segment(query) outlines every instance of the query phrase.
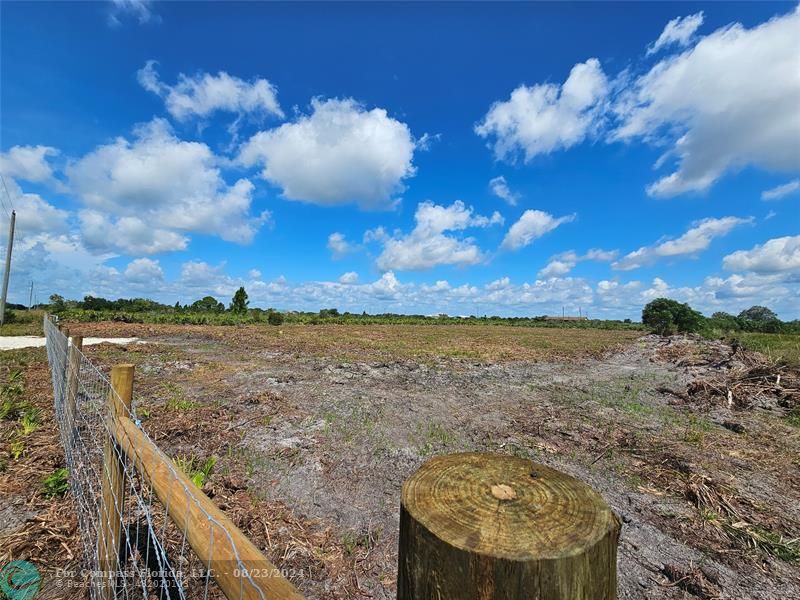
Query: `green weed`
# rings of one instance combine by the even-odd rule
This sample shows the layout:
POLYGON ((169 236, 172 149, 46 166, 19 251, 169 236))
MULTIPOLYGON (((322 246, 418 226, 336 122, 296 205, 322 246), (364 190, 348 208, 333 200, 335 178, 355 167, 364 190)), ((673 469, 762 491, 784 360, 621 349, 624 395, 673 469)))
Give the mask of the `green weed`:
POLYGON ((59 468, 49 475, 43 480, 43 492, 46 497, 63 497, 68 490, 69 471, 65 468, 59 468))
POLYGON ((173 460, 198 488, 202 488, 205 483, 208 479, 218 459, 214 456, 209 457, 204 461, 194 456, 179 456, 173 460))

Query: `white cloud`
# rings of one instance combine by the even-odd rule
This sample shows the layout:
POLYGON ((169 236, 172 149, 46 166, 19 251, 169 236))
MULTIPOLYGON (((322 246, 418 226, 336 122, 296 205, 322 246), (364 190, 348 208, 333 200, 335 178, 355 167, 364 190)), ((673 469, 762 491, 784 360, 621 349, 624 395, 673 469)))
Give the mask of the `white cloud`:
POLYGON ((177 83, 173 86, 163 83, 155 69, 156 61, 150 60, 137 72, 137 78, 142 87, 164 99, 167 111, 175 118, 182 121, 195 117, 208 117, 218 110, 235 113, 241 116, 249 114, 284 118, 284 114, 279 105, 275 86, 265 79, 258 78, 248 82, 222 71, 215 75, 208 73, 202 73, 192 76, 179 74, 177 83))
POLYGON ((694 223, 692 227, 679 237, 673 240, 667 240, 651 246, 645 246, 626 255, 618 261, 612 263, 612 268, 616 270, 627 271, 639 268, 645 265, 652 264, 660 258, 688 255, 695 255, 706 249, 714 238, 721 237, 728 234, 732 229, 739 225, 752 222, 753 218, 724 217, 722 218, 708 218, 694 223))
POLYGON ((548 232, 553 230, 563 223, 574 221, 575 214, 557 218, 545 212, 537 210, 526 210, 517 222, 511 226, 502 243, 502 248, 510 250, 516 250, 528 245, 548 232))
POLYGON ((151 7, 152 3, 151 0, 111 0, 112 9, 109 15, 109 24, 113 26, 119 26, 124 15, 130 15, 136 19, 141 25, 152 21, 157 23, 161 20, 159 16, 153 12, 151 7))
POLYGON ((475 215, 472 207, 468 207, 461 201, 455 201, 451 206, 441 206, 428 201, 419 204, 415 215, 416 227, 407 235, 397 235, 390 237, 381 230, 383 250, 376 262, 378 268, 384 271, 395 271, 425 270, 440 265, 468 265, 482 262, 485 258, 483 254, 472 238, 460 238, 444 233, 459 231, 476 227, 480 228, 503 223, 503 218, 497 211, 490 217, 475 215))
POLYGON ((81 210, 78 215, 83 244, 90 250, 98 252, 111 252, 130 255, 149 254, 185 250, 188 246, 188 238, 184 235, 168 230, 152 226, 141 219, 130 216, 117 218, 109 217, 98 211, 92 210, 81 210))
MULTIPOLYGON (((107 247, 125 248, 141 245, 144 234, 141 227, 151 228, 158 243, 145 242, 151 250, 142 250, 138 253, 185 248, 185 233, 199 233, 215 235, 227 241, 245 244, 250 242, 263 224, 268 222, 270 215, 267 210, 256 216, 250 214, 253 185, 248 179, 240 179, 232 185, 226 184, 217 165, 218 160, 206 144, 181 140, 175 137, 166 121, 157 119, 136 128, 134 142, 119 137, 112 143, 101 146, 67 167, 70 184, 91 212, 81 214, 82 222, 111 223, 113 217, 126 226, 109 238, 107 247), (124 236, 128 234, 136 238, 129 242, 124 236)), ((98 248, 104 247, 99 233, 93 236, 93 245, 98 248)))
POLYGON ((38 145, 36 146, 15 146, 5 153, 0 153, 0 174, 7 178, 19 179, 34 183, 44 183, 60 189, 62 184, 55 179, 52 168, 48 161, 49 157, 57 156, 60 152, 55 148, 48 146, 38 145))
POLYGON ((142 283, 154 285, 164 280, 164 273, 160 266, 159 261, 146 258, 138 258, 130 262, 127 266, 124 273, 126 279, 131 282, 136 283, 142 283))
POLYGON ((800 55, 800 8, 788 14, 774 18, 749 30, 737 23, 717 30, 699 40, 695 46, 680 54, 667 57, 656 64, 649 72, 635 80, 631 88, 617 98, 614 109, 621 123, 609 138, 624 141, 640 138, 662 144, 674 144, 656 165, 660 166, 670 159, 678 160, 677 170, 650 185, 647 192, 654 196, 668 196, 707 189, 726 172, 752 165, 771 171, 800 171, 800 71, 797 60, 800 55))
POLYGON ((349 285, 354 284, 358 282, 358 273, 350 271, 352 272, 347 272, 343 274, 339 278, 339 283, 349 285))
POLYGON ((683 47, 688 45, 692 37, 700 26, 703 24, 704 18, 703 11, 698 13, 684 17, 678 17, 669 21, 657 40, 648 48, 647 53, 648 56, 657 52, 666 47, 674 44, 683 47))
MULTIPOLYGON (((14 179, 9 178, 5 181, 8 192, 17 211, 16 222, 16 239, 35 236, 42 234, 61 234, 67 232, 69 215, 67 211, 60 209, 49 203, 37 194, 24 192, 14 179)), ((6 189, 1 189, 0 193, 4 194, 6 189)))
POLYGON ((579 255, 572 250, 561 253, 551 258, 547 265, 538 273, 538 277, 543 278, 559 277, 567 274, 575 267, 578 262, 587 261, 592 261, 607 262, 613 260, 618 254, 617 250, 609 251, 598 249, 591 249, 583 255, 579 255))
POLYGON ((761 197, 762 200, 776 200, 800 190, 800 179, 795 179, 791 181, 762 192, 761 197))
POLYGON ((522 153, 526 163, 538 155, 570 147, 581 142, 594 132, 598 124, 598 118, 609 90, 609 84, 598 59, 592 58, 583 63, 575 64, 563 85, 548 83, 529 86, 522 85, 512 91, 509 100, 494 103, 482 121, 474 129, 480 137, 494 139, 490 144, 498 160, 513 160, 518 153, 522 153))
POLYGON ((261 279, 262 275, 261 271, 257 269, 252 269, 248 271, 248 277, 253 280, 257 280, 261 279))
POLYGON ((518 203, 519 195, 511 191, 504 176, 499 176, 490 180, 489 183, 490 190, 498 197, 502 199, 511 206, 515 206, 518 203))
POLYGON ((334 259, 339 259, 355 249, 355 247, 346 239, 345 235, 339 232, 334 232, 328 236, 327 248, 331 251, 334 259))
POLYGON ((407 125, 388 116, 386 110, 378 108, 367 110, 353 99, 312 100, 312 112, 274 129, 257 133, 242 147, 239 160, 244 166, 263 165, 262 177, 281 188, 287 199, 328 206, 356 203, 365 209, 385 209, 394 206, 397 195, 404 190, 403 181, 416 173, 412 161, 416 143, 407 125))
POLYGON ((749 250, 739 250, 723 258, 723 267, 727 270, 733 270, 748 271, 760 274, 795 272, 800 273, 800 236, 788 236, 769 240, 762 245, 757 245, 749 250))

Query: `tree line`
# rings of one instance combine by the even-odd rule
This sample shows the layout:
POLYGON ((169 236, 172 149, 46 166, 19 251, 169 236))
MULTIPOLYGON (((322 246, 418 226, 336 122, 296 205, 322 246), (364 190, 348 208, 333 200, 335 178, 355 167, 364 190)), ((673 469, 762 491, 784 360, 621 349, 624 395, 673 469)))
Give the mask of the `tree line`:
POLYGON ((667 298, 658 298, 647 304, 642 311, 642 323, 656 333, 663 335, 670 335, 676 333, 750 332, 769 333, 800 333, 800 320, 786 321, 780 320, 775 312, 765 306, 755 305, 735 315, 725 312, 715 312, 710 317, 706 317, 686 304, 667 298))

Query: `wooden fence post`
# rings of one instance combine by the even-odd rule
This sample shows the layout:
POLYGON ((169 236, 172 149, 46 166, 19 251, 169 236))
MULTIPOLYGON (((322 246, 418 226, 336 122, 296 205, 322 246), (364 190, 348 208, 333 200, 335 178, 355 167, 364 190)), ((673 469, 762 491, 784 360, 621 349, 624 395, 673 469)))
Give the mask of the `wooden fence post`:
MULTIPOLYGON (((102 583, 102 597, 109 600, 113 599, 115 594, 116 576, 118 569, 118 554, 122 525, 122 518, 124 507, 124 465, 121 459, 120 451, 112 434, 105 440, 105 449, 103 473, 99 548, 100 568, 103 574, 102 583)), ((118 418, 129 414, 132 400, 134 365, 125 364, 113 366, 111 376, 112 390, 108 398, 109 427, 114 430, 118 418)))
POLYGON ((69 345, 66 388, 67 390, 64 409, 66 425, 71 436, 75 428, 75 420, 77 416, 77 403, 80 369, 80 355, 82 350, 83 336, 77 335, 71 337, 71 345, 69 345))
POLYGON ((616 554, 621 524, 601 496, 585 484, 565 474, 522 458, 497 454, 464 453, 435 457, 424 464, 403 485, 401 507, 397 600, 418 600, 431 598, 472 600, 536 598, 540 600, 611 600, 616 598, 616 554))

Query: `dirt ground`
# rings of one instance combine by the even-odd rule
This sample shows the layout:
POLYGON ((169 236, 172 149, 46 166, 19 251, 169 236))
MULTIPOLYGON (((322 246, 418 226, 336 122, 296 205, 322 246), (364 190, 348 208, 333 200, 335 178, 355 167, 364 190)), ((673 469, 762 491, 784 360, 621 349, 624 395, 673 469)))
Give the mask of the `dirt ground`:
MULTIPOLYGON (((431 455, 470 450, 511 453, 557 468, 589 483, 604 496, 623 522, 618 565, 620 598, 732 598, 784 599, 800 597, 800 445, 798 372, 718 342, 678 338, 665 339, 628 332, 497 327, 391 326, 189 327, 99 323, 73 326, 82 335, 139 337, 148 343, 119 347, 103 344, 87 348, 87 355, 103 369, 120 362, 136 363, 135 404, 146 431, 169 455, 219 459, 204 489, 278 566, 292 570, 294 583, 311 598, 389 598, 395 595, 399 501, 402 482, 431 455)), ((2 468, 0 472, 0 559, 30 557, 54 567, 75 560, 77 531, 70 521, 70 500, 42 499, 37 481, 60 461, 52 424, 47 419, 18 460, 9 457, 8 424, 0 422, 2 468)), ((41 349, 2 353, 4 370, 23 360, 28 393, 36 404, 51 412, 45 355, 41 349)))

